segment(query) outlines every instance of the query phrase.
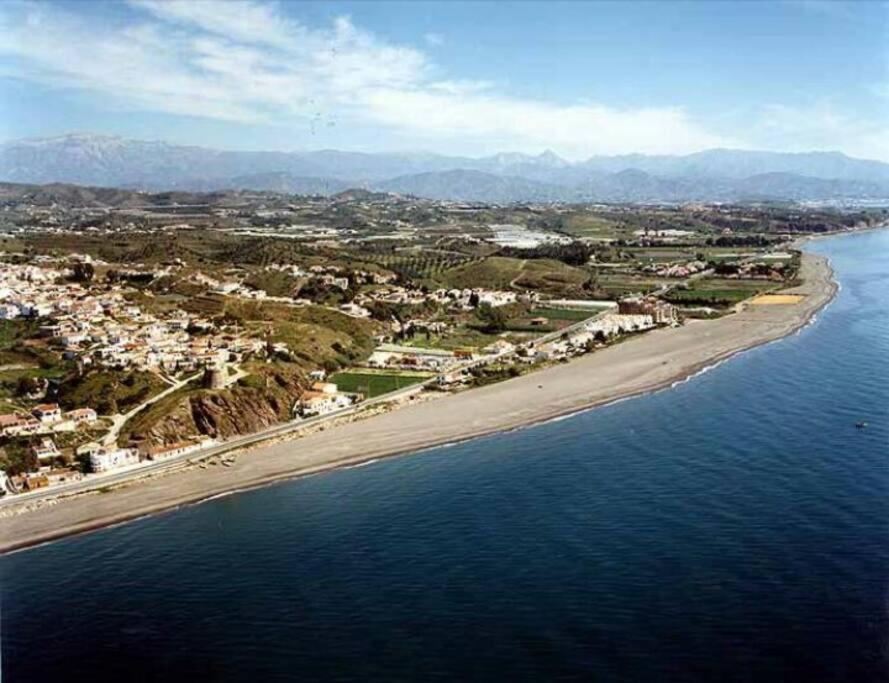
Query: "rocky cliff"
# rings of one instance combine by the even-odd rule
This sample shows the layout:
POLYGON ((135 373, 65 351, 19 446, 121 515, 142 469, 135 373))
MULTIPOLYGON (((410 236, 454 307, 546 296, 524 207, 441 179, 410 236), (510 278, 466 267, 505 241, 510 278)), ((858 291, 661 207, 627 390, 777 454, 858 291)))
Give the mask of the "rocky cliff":
POLYGON ((153 444, 171 444, 200 434, 222 439, 257 431, 291 418, 293 404, 305 386, 302 377, 296 373, 274 369, 249 376, 248 382, 236 384, 230 388, 216 391, 202 390, 189 392, 170 403, 158 406, 135 419, 128 432, 130 440, 137 442, 147 441, 153 444))

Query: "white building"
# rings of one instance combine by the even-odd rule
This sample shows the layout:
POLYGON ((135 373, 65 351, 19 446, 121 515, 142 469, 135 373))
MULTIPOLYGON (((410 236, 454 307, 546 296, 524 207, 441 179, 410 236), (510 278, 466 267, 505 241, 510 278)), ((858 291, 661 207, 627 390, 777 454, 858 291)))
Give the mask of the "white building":
POLYGON ((56 404, 41 404, 34 408, 32 412, 35 417, 43 424, 52 424, 61 421, 62 417, 62 413, 60 407, 56 404))
POLYGON ((61 455, 56 445, 52 439, 45 438, 37 445, 33 446, 33 451, 38 460, 51 460, 61 455))
POLYGON ((137 450, 132 448, 122 448, 113 447, 109 448, 102 448, 94 451, 89 455, 90 464, 92 471, 97 473, 104 472, 129 465, 138 464, 139 458, 137 450))
POLYGON ((333 394, 320 391, 307 391, 301 395, 296 407, 299 413, 303 417, 313 417, 328 414, 337 410, 344 409, 351 405, 352 399, 344 394, 333 393, 333 394))

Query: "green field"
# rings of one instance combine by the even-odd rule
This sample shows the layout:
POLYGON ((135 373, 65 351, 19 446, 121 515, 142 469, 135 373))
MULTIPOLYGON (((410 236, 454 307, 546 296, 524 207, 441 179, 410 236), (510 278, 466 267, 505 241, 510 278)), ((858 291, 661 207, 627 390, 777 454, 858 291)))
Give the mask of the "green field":
POLYGON ((560 321, 579 322, 595 315, 603 309, 583 309, 551 308, 546 307, 535 309, 532 313, 533 317, 542 317, 554 321, 560 321))
POLYGON ((364 394, 365 398, 371 398, 424 381, 433 375, 426 373, 400 373, 367 371, 353 372, 338 372, 330 376, 329 381, 335 383, 340 391, 364 394))
POLYGON ((728 306, 742 301, 752 296, 752 292, 735 289, 693 289, 685 290, 677 289, 669 292, 665 298, 672 303, 723 306, 728 306))
POLYGON ((565 231, 576 237, 585 238, 611 239, 628 235, 630 231, 615 220, 585 213, 570 215, 566 222, 565 231))
POLYGON ((741 280, 710 278, 695 281, 692 289, 674 289, 667 294, 665 298, 673 303, 721 306, 731 306, 747 299, 759 293, 770 291, 779 287, 782 283, 760 280, 741 280))

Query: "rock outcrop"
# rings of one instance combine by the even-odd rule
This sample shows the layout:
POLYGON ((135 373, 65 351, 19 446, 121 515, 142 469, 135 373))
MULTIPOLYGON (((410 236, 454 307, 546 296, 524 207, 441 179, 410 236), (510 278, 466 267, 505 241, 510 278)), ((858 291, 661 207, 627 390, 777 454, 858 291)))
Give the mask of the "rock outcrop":
POLYGON ((237 384, 230 388, 216 391, 204 390, 190 392, 173 405, 159 406, 155 415, 150 411, 136 421, 130 433, 131 441, 158 444, 170 444, 200 435, 223 439, 254 432, 291 418, 293 405, 304 387, 300 375, 273 370, 251 376, 249 384, 237 384))

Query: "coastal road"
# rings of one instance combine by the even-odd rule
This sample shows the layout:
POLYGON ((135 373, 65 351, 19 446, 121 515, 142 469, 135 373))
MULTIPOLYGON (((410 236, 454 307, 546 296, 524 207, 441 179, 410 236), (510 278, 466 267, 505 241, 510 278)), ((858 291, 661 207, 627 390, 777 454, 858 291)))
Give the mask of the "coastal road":
POLYGON ((90 476, 82 480, 45 489, 0 497, 0 509, 14 505, 68 496, 109 487, 137 478, 186 465, 191 461, 206 459, 287 435, 293 432, 354 414, 375 405, 395 400, 419 391, 427 384, 437 380, 437 376, 426 382, 409 386, 384 394, 351 407, 316 417, 289 421, 251 434, 227 440, 216 445, 147 463, 120 471, 90 476))

